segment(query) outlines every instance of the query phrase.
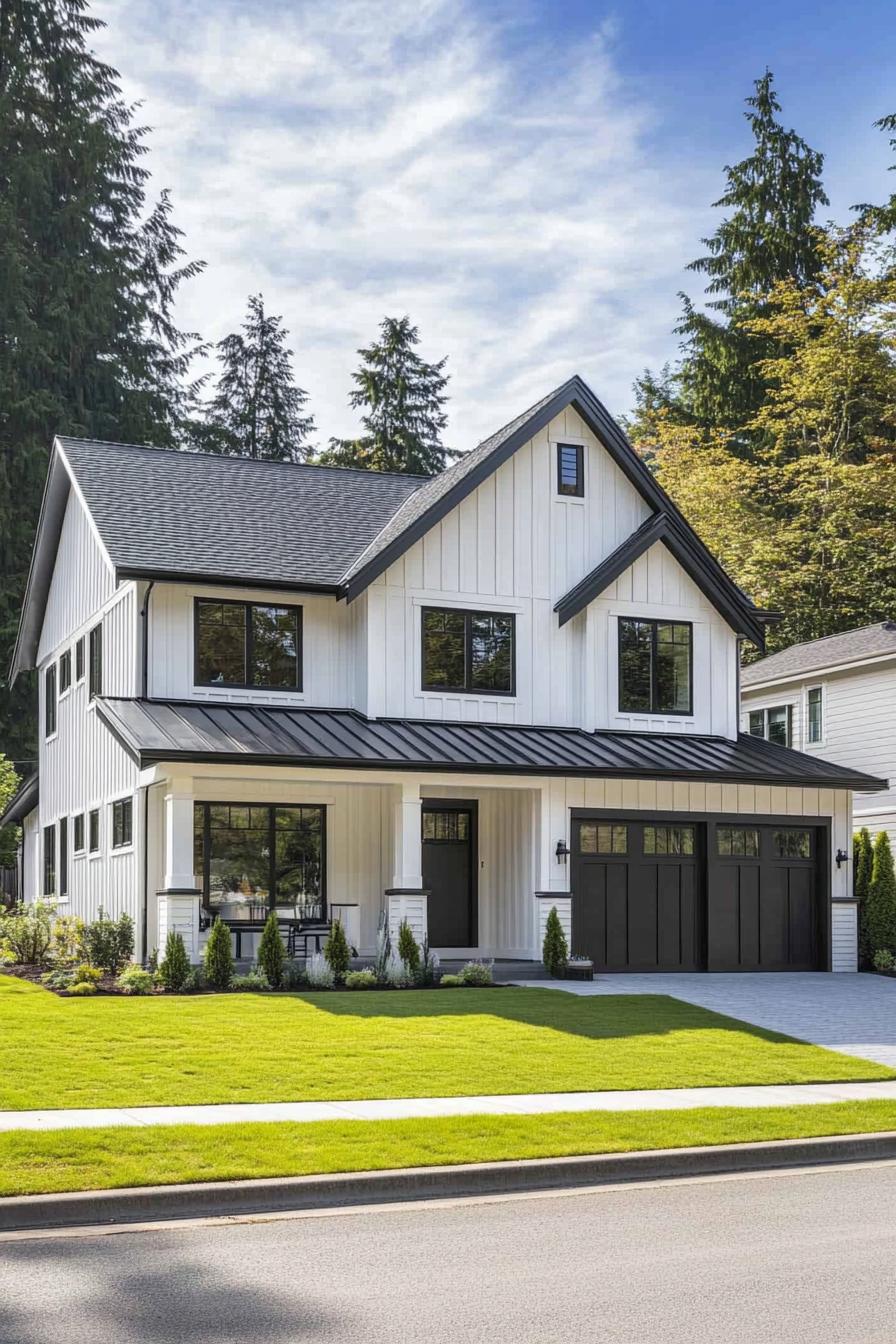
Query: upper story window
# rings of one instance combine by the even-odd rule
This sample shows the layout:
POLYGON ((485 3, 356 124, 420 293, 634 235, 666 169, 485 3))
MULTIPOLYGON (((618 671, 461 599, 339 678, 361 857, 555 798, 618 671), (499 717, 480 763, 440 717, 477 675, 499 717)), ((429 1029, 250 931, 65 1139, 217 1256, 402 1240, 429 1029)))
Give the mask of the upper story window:
POLYGON ((422 690, 503 695, 513 695, 515 686, 515 617, 511 614, 427 608, 422 611, 422 690))
POLYGON ((59 693, 61 695, 68 691, 71 685, 71 653, 68 649, 60 656, 59 663, 59 693))
POLYGON ((56 732, 57 726, 57 672, 56 665, 52 664, 45 670, 45 737, 49 738, 56 732))
POLYGON ((88 681, 89 699, 93 699, 103 694, 103 631, 102 622, 91 629, 88 636, 89 652, 88 681))
POLYGON ((809 743, 820 743, 823 738, 823 696, 821 687, 813 687, 808 690, 807 697, 807 712, 808 725, 807 738, 809 743))
POLYGON ((76 641, 75 648, 75 679, 79 682, 84 678, 85 672, 85 641, 83 636, 76 641))
POLYGON ((776 744, 788 747, 792 744, 792 706, 784 705, 749 712, 749 731, 751 735, 762 737, 776 744))
POLYGON ((557 493, 563 496, 584 497, 584 451, 582 445, 557 444, 557 493))
POLYGON ((302 690, 302 608, 294 606, 249 603, 214 599, 195 599, 195 681, 196 685, 253 689, 302 690))
POLYGON ((638 712, 656 714, 692 714, 692 628, 691 623, 619 618, 619 712, 638 712))

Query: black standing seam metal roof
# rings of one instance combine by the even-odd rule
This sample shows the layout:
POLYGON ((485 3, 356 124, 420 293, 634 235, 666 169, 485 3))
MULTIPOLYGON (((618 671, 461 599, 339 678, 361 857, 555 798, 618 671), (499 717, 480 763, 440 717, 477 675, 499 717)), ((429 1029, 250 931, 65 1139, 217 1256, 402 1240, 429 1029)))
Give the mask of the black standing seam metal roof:
POLYGON ((470 773, 682 779, 840 788, 875 792, 887 787, 887 782, 742 733, 736 741, 710 736, 599 732, 566 728, 400 719, 368 719, 356 711, 172 701, 101 698, 96 705, 101 720, 141 766, 164 761, 271 764, 344 768, 371 767, 470 773))
POLYGON ((34 772, 23 781, 17 791, 8 803, 6 808, 0 816, 0 828, 4 827, 9 824, 19 824, 37 807, 39 799, 39 778, 38 773, 34 772))

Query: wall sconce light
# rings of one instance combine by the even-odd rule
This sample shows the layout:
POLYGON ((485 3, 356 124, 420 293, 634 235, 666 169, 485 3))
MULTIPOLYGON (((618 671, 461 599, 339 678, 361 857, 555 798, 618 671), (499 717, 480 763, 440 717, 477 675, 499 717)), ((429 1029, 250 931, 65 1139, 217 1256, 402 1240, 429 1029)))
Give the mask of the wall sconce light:
POLYGON ((848 853, 840 848, 838 848, 835 855, 835 861, 838 869, 840 869, 841 865, 849 859, 848 853))
POLYGON ((569 848, 562 839, 557 842, 555 853, 558 863, 565 864, 570 853, 569 848))

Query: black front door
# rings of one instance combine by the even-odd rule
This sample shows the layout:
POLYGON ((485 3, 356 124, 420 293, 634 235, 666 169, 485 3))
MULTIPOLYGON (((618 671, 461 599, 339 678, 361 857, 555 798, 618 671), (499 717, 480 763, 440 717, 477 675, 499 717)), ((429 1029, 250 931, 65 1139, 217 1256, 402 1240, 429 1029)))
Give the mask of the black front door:
POLYGON ((435 948, 468 948, 478 945, 475 911, 475 852, 476 806, 471 802, 431 802, 424 802, 422 813, 422 871, 424 887, 428 890, 428 932, 430 945, 435 948))

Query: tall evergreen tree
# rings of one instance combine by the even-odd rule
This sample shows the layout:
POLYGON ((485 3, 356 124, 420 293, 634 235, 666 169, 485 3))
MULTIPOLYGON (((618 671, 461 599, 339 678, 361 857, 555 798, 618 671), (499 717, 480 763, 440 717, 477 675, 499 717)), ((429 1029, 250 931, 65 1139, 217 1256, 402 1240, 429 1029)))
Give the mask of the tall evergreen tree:
MULTIPOLYGON (((9 664, 38 515, 51 438, 57 431, 106 439, 175 444, 190 390, 187 380, 194 338, 176 329, 171 309, 178 284, 199 270, 199 263, 185 263, 167 193, 147 212, 145 129, 133 124, 133 110, 122 101, 115 71, 91 54, 89 38, 102 24, 87 14, 86 0, 0 0, 0 678, 9 664)), ((12 691, 0 687, 0 745, 23 766, 35 758, 33 689, 23 677, 12 691)))
MULTIPOLYGON (((713 206, 727 212, 715 232, 703 241, 707 253, 690 264, 689 269, 707 278, 705 310, 682 294, 683 312, 676 331, 682 338, 682 357, 677 369, 657 377, 648 373, 635 385, 639 414, 664 407, 683 423, 740 431, 762 403, 765 387, 758 363, 767 353, 762 338, 746 330, 742 319, 761 313, 763 296, 779 281, 791 278, 801 285, 812 279, 819 267, 811 226, 817 207, 828 203, 821 181, 823 157, 777 119, 781 109, 769 70, 757 81, 745 114, 755 142, 751 155, 725 170, 726 190, 713 206)), ((743 435, 742 447, 748 450, 755 431, 743 435)))
POLYGON ((363 363, 352 376, 356 385, 348 397, 352 407, 363 408, 364 434, 356 440, 332 440, 320 460, 328 464, 360 467, 371 470, 435 475, 444 469, 448 458, 458 455, 442 445, 441 435, 448 420, 445 411, 447 378, 442 371, 447 359, 428 364, 414 351, 419 342, 418 330, 407 316, 400 319, 385 318, 380 326, 380 341, 358 351, 363 363))
POLYGON ((309 395, 296 385, 292 368, 292 350, 286 347, 287 334, 282 325, 282 317, 265 313, 263 296, 249 296, 247 317, 240 333, 229 334, 217 346, 222 370, 203 421, 194 427, 192 438, 197 447, 224 454, 283 461, 302 461, 310 452, 309 437, 315 430, 313 417, 305 411, 309 395))

